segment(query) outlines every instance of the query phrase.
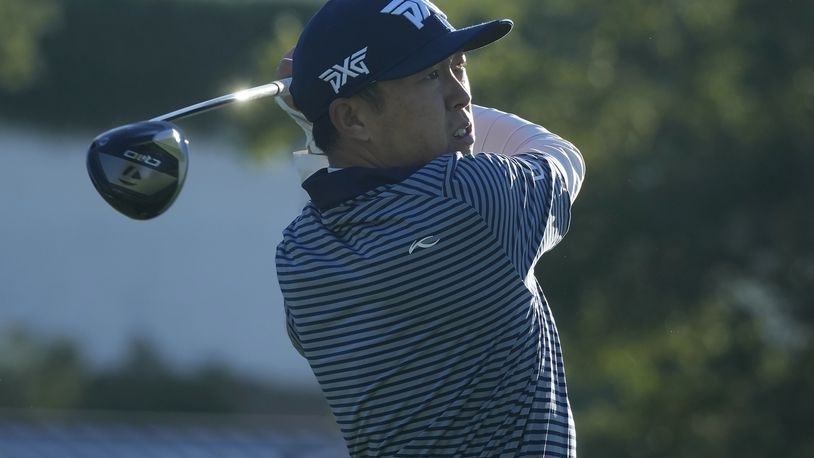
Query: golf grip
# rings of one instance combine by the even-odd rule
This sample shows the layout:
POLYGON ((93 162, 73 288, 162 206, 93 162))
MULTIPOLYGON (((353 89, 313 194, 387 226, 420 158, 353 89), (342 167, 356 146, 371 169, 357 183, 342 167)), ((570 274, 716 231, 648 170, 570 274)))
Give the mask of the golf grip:
POLYGON ((267 97, 272 97, 287 93, 291 78, 286 78, 263 85, 240 91, 212 99, 171 112, 151 119, 151 121, 172 121, 184 118, 210 110, 228 104, 235 102, 242 102, 267 97))

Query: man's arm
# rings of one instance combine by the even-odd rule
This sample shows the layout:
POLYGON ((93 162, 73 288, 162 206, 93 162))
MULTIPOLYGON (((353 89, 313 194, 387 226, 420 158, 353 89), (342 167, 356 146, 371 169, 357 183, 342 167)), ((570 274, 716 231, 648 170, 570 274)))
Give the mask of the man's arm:
POLYGON ((562 240, 570 225, 571 207, 581 187, 585 174, 585 166, 581 153, 574 145, 540 126, 513 115, 497 110, 473 106, 476 138, 473 155, 458 155, 452 162, 445 191, 472 205, 482 217, 506 251, 507 256, 513 261, 520 275, 526 275, 544 252, 550 250, 562 240))
POLYGON ((512 156, 519 154, 531 152, 540 152, 551 158, 554 165, 558 167, 563 177, 572 202, 574 201, 581 188, 585 175, 585 164, 581 153, 574 145, 540 126, 517 116, 494 109, 473 105, 476 140, 474 147, 474 152, 492 152, 512 156))

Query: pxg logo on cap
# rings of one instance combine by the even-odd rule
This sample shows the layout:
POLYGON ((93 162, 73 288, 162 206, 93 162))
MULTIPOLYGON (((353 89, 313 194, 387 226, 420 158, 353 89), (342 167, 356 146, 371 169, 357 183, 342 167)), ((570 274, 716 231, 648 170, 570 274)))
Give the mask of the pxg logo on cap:
POLYGON ((370 74, 369 70, 363 60, 366 58, 367 46, 344 59, 343 65, 334 65, 319 76, 320 79, 330 83, 335 93, 338 94, 342 86, 346 84, 349 77, 355 78, 362 74, 370 74))
POLYGON ((430 9, 438 15, 446 20, 446 16, 435 5, 428 1, 418 0, 392 0, 385 8, 381 10, 381 13, 391 14, 404 17, 413 23, 419 30, 423 28, 425 20, 430 17, 430 9))
POLYGON ((502 37, 511 30, 512 23, 508 20, 497 20, 457 30, 448 22, 444 13, 429 0, 329 0, 311 19, 305 27, 295 48, 292 81, 290 91, 296 104, 309 121, 313 122, 326 114, 331 102, 339 97, 350 97, 374 82, 402 78, 432 66, 458 51, 467 51, 481 47, 502 37))

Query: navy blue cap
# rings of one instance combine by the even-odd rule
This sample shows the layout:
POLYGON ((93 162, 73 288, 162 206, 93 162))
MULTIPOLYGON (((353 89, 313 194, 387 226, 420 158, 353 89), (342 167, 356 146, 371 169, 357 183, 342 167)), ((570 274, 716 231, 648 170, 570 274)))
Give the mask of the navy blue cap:
POLYGON ((402 78, 426 69, 459 51, 468 51, 482 47, 505 36, 512 29, 512 21, 505 19, 492 21, 457 30, 448 22, 445 14, 428 0, 329 0, 311 19, 305 27, 294 52, 292 78, 290 90, 296 105, 312 123, 326 114, 332 101, 341 97, 350 97, 374 82, 402 78))

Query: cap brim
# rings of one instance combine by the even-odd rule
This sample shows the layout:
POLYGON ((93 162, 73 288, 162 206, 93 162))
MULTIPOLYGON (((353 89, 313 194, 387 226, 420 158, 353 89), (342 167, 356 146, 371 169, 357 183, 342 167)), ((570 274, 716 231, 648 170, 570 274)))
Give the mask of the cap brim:
POLYGON ((485 46, 498 40, 508 34, 512 28, 513 22, 508 19, 501 19, 471 26, 448 33, 430 42, 407 59, 393 67, 373 76, 375 80, 382 81, 402 78, 416 73, 432 66, 453 54, 460 51, 471 51, 485 46))

